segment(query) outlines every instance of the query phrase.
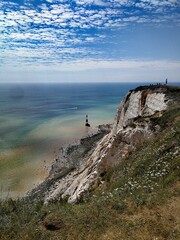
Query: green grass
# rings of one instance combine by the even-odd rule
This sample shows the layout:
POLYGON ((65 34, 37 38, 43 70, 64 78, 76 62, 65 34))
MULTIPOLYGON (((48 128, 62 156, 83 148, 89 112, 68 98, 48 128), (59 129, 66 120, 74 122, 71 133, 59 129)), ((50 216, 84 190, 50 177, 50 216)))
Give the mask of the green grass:
POLYGON ((180 208, 180 170, 180 159, 179 155, 180 145, 180 121, 176 118, 180 115, 178 105, 170 108, 168 112, 157 122, 162 123, 163 129, 153 140, 142 145, 127 158, 114 168, 109 170, 103 177, 103 182, 77 205, 70 205, 65 202, 56 202, 45 205, 41 202, 30 200, 18 200, 14 201, 10 199, 0 203, 0 240, 10 239, 45 240, 53 239, 66 240, 97 240, 113 239, 126 240, 150 240, 154 239, 163 240, 172 240, 180 238, 180 233, 178 228, 180 220, 179 214, 180 208))

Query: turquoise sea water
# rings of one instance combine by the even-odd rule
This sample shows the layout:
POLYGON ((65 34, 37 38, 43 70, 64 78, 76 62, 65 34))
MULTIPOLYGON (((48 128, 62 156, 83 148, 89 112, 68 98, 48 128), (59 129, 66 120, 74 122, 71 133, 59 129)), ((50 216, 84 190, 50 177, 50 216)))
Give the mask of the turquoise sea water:
POLYGON ((128 84, 122 83, 106 83, 82 84, 78 83, 74 84, 71 83, 67 84, 0 84, 0 189, 1 198, 12 196, 13 197, 21 196, 27 191, 43 180, 47 175, 50 164, 53 160, 56 149, 63 144, 79 138, 87 134, 87 130, 84 125, 85 121, 85 115, 88 114, 90 123, 92 127, 104 123, 112 123, 119 103, 129 89, 131 89, 143 84, 135 83, 128 84))

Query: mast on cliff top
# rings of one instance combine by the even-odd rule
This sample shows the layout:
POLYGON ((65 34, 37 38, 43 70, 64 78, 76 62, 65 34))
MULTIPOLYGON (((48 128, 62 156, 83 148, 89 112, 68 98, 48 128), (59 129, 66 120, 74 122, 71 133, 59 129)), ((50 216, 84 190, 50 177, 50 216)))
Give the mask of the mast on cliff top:
POLYGON ((88 115, 86 115, 86 119, 85 126, 90 127, 90 125, 88 121, 88 115))

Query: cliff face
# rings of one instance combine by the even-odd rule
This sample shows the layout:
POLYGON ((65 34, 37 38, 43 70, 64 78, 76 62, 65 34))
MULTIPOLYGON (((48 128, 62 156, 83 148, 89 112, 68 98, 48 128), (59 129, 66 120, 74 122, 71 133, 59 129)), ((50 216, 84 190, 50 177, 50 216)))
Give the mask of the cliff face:
POLYGON ((48 179, 38 188, 34 190, 34 195, 41 193, 45 202, 47 202, 58 199, 63 198, 67 199, 69 203, 75 203, 94 186, 101 181, 101 177, 106 171, 110 167, 118 163, 132 152, 136 147, 154 136, 159 129, 159 126, 154 124, 151 120, 151 118, 161 116, 166 109, 170 100, 167 94, 167 86, 151 86, 149 87, 141 87, 128 92, 128 93, 118 107, 117 112, 111 131, 102 138, 98 137, 93 141, 91 137, 91 148, 84 148, 84 143, 80 142, 69 155, 67 151, 64 157, 59 157, 53 165, 48 179), (80 164, 73 165, 68 163, 64 171, 62 167, 62 161, 68 162, 68 156, 71 156, 72 162, 76 161, 80 164))
POLYGON ((133 91, 129 92, 121 103, 118 109, 116 117, 114 124, 114 132, 115 134, 121 129, 129 124, 129 121, 137 117, 145 117, 153 115, 156 112, 165 110, 167 106, 164 92, 156 92, 161 90, 159 89, 153 91, 150 89, 144 89, 146 90, 133 91))

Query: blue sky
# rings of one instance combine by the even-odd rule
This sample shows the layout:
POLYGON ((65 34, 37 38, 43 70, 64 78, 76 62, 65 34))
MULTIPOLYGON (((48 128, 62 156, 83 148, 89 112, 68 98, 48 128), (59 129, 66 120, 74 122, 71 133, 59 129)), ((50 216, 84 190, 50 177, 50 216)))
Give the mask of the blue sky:
POLYGON ((86 82, 112 82, 153 81, 157 82, 164 81, 166 77, 171 81, 180 81, 180 0, 140 0, 136 1, 126 0, 20 0, 6 0, 0 2, 0 82, 10 82, 14 81, 31 82, 71 82, 75 81, 86 82))

